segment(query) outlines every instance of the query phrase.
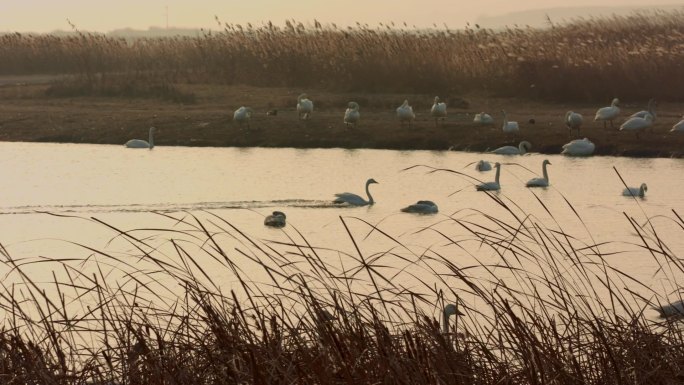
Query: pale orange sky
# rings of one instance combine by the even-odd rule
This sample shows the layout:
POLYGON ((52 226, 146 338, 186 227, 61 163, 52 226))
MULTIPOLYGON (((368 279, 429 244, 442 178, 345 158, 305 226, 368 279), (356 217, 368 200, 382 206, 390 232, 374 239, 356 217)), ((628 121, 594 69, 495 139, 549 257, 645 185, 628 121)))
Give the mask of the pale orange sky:
MULTIPOLYGON (((441 27, 445 22, 450 28, 462 28, 466 22, 476 23, 478 17, 484 15, 494 16, 511 12, 544 8, 576 6, 645 6, 645 0, 474 0, 469 1, 449 0, 349 0, 341 1, 319 0, 196 0, 190 1, 166 0, 0 0, 0 31, 47 32, 59 29, 66 30, 70 28, 65 19, 69 19, 82 30, 106 32, 114 29, 128 27, 139 29, 146 29, 151 26, 165 27, 167 6, 169 11, 169 25, 177 27, 199 27, 216 29, 215 15, 223 22, 236 23, 252 22, 258 25, 269 20, 281 25, 287 18, 307 23, 315 19, 325 23, 336 23, 340 25, 350 25, 357 21, 375 26, 380 22, 403 22, 420 27, 428 27, 435 23, 441 27)), ((684 0, 664 0, 663 3, 684 5, 684 0)))

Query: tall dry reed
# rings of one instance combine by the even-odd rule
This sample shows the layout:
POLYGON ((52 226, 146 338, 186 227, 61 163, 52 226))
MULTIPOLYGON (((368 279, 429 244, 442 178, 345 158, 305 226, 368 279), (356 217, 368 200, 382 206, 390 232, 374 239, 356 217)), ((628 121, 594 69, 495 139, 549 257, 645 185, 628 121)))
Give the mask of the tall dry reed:
MULTIPOLYGON (((224 218, 208 212, 159 214, 169 227, 122 230, 96 219, 91 220, 113 232, 112 244, 126 245, 121 252, 80 244, 91 255, 85 259, 13 258, 7 250, 0 249, 9 278, 0 293, 4 321, 0 337, 0 373, 9 383, 92 384, 152 384, 299 383, 322 384, 355 383, 376 384, 677 384, 684 379, 684 337, 679 321, 654 322, 649 306, 664 300, 652 289, 609 263, 606 243, 593 244, 564 230, 541 200, 538 205, 551 215, 550 225, 541 222, 502 195, 487 194, 498 211, 467 209, 417 231, 437 233, 447 247, 414 250, 380 227, 358 218, 340 217, 352 249, 335 251, 303 237, 292 224, 284 230, 288 241, 256 240, 224 218), (439 308, 453 302, 465 314, 453 321, 448 333, 443 333, 439 308), (29 272, 41 265, 59 266, 50 283, 36 281, 29 272), (463 266, 471 242, 494 258, 463 266), (385 251, 367 252, 367 242, 389 243, 385 251), (430 272, 429 276, 414 274, 418 270, 430 272)), ((654 224, 628 217, 645 253, 669 277, 672 291, 679 290, 684 265, 659 234, 654 224)), ((684 229, 682 218, 673 211, 672 227, 684 229)), ((438 173, 461 174, 455 171, 431 169, 438 173)), ((582 216, 568 203, 580 222, 582 216)))
POLYGON ((390 24, 373 27, 359 24, 345 29, 334 25, 324 26, 317 22, 310 26, 289 20, 283 28, 269 23, 261 26, 220 24, 220 32, 208 31, 195 37, 125 39, 81 32, 71 36, 8 34, 0 37, 0 74, 53 73, 79 73, 92 88, 122 81, 128 85, 197 82, 264 86, 323 87, 338 90, 364 92, 386 91, 432 93, 477 93, 562 100, 606 101, 617 95, 624 99, 681 100, 684 77, 680 64, 684 56, 684 11, 656 11, 621 17, 582 19, 538 29, 517 26, 501 30, 482 29, 477 26, 459 30, 412 30, 390 24))

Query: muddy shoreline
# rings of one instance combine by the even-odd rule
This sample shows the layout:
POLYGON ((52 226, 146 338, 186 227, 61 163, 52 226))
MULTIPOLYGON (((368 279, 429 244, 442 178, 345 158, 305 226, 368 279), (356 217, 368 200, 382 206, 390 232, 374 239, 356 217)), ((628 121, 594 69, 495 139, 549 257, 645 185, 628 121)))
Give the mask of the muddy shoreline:
POLYGON ((148 126, 156 126, 155 146, 206 146, 323 148, 366 148, 404 150, 450 150, 484 152, 505 145, 515 145, 523 139, 532 143, 532 153, 559 154, 563 144, 578 137, 563 125, 563 116, 568 109, 583 113, 585 122, 579 137, 587 137, 596 144, 595 155, 646 157, 684 157, 684 134, 669 133, 670 127, 680 119, 679 105, 662 103, 658 106, 658 118, 653 127, 637 136, 633 133, 620 131, 616 128, 629 114, 645 108, 645 102, 623 103, 621 117, 613 128, 592 121, 595 110, 602 106, 555 103, 475 96, 442 96, 450 105, 447 120, 438 126, 428 113, 433 96, 426 95, 333 93, 321 90, 306 90, 315 104, 315 110, 308 122, 299 120, 295 111, 296 97, 300 90, 238 86, 183 86, 198 97, 196 103, 185 105, 160 100, 93 97, 54 98, 45 96, 46 83, 22 83, 0 85, 0 141, 121 144, 132 138, 147 139, 148 126), (412 127, 403 126, 397 121, 394 110, 405 99, 409 99, 417 115, 412 127), (349 100, 357 100, 361 106, 361 121, 357 127, 347 128, 341 120, 349 100), (242 105, 248 105, 255 110, 249 129, 232 122, 232 111, 242 105), (520 133, 516 135, 504 134, 501 129, 501 117, 496 112, 506 108, 510 119, 520 122, 520 133), (473 114, 485 110, 495 115, 496 125, 480 126, 472 122, 473 114), (269 110, 279 110, 276 116, 266 115, 269 110))

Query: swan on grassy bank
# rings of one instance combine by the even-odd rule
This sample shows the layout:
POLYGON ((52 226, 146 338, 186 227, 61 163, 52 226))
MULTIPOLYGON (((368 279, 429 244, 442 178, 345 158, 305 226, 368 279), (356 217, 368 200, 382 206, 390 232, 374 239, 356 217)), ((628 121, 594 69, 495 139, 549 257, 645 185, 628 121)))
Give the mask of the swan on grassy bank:
POLYGON ((504 133, 515 133, 519 132, 519 127, 518 122, 514 121, 508 121, 507 117, 507 113, 503 110, 502 109, 503 121, 502 128, 504 133))
POLYGON ((681 120, 673 126, 670 132, 684 132, 684 115, 681 120))
POLYGON ((595 115, 594 121, 603 121, 604 128, 606 128, 606 122, 610 122, 611 127, 613 127, 613 120, 619 115, 620 111, 618 106, 619 102, 619 98, 614 98, 612 101, 610 106, 598 109, 595 115))
POLYGON ((286 216, 283 212, 279 211, 273 211, 271 215, 267 216, 264 220, 264 225, 271 227, 278 227, 276 228, 284 227, 286 224, 286 216))
POLYGON ((437 126, 440 118, 443 124, 447 114, 447 107, 444 102, 440 102, 440 98, 436 95, 430 112, 432 117, 434 117, 436 126, 437 126))
POLYGON ((493 182, 485 182, 480 184, 476 186, 476 190, 479 191, 495 191, 500 190, 499 178, 500 176, 500 170, 501 166, 500 163, 496 162, 494 166, 496 169, 495 181, 493 182))
POLYGON ((648 113, 652 116, 652 120, 655 121, 657 116, 656 115, 655 106, 656 108, 657 104, 654 99, 650 99, 647 106, 647 110, 642 110, 635 113, 630 116, 630 118, 638 117, 641 118, 645 118, 648 113))
POLYGON ((636 136, 638 139, 640 131, 647 128, 651 126, 653 122, 653 116, 648 113, 643 117, 634 117, 630 118, 621 125, 619 131, 632 131, 636 133, 636 136))
POLYGON ((403 127, 404 122, 408 122, 409 129, 411 126, 412 122, 415 118, 415 113, 414 115, 413 109, 409 104, 408 100, 405 100, 401 106, 396 109, 397 116, 401 123, 402 127, 403 127))
POLYGON ((250 107, 241 106, 241 107, 234 111, 233 120, 241 126, 246 123, 248 129, 250 129, 250 122, 253 111, 250 107))
POLYGON ((522 155, 529 151, 532 146, 530 142, 526 141, 521 141, 517 147, 511 146, 506 146, 500 147, 490 152, 492 153, 503 155, 522 155))
POLYGON ((303 93, 298 96, 297 101, 297 110, 299 119, 307 120, 310 116, 313 111, 314 107, 313 102, 308 98, 307 94, 303 93))
POLYGON ((484 112, 480 112, 482 113, 475 114, 473 121, 474 123, 482 125, 490 125, 494 124, 494 118, 490 115, 484 112))
POLYGON ((360 118, 359 106, 358 103, 352 101, 348 103, 348 107, 345 112, 344 118, 344 122, 347 127, 351 126, 355 127, 360 118))
POLYGON ((579 137, 581 126, 583 122, 583 116, 580 114, 573 111, 568 111, 565 116, 565 123, 569 130, 577 130, 577 134, 579 137))
POLYGON ((379 183, 372 178, 367 180, 365 187, 366 193, 368 200, 366 200, 357 194, 349 193, 348 192, 335 194, 336 198, 332 203, 339 204, 344 204, 344 203, 355 206, 359 206, 372 205, 375 203, 369 189, 369 184, 375 184, 379 183))
POLYGON ((639 187, 628 187, 623 190, 623 196, 626 196, 639 197, 643 198, 648 189, 646 183, 642 183, 639 187))
POLYGON ((401 209, 402 212, 412 213, 425 214, 433 214, 438 212, 438 206, 434 202, 425 200, 421 200, 414 204, 408 206, 401 209))
POLYGON ((131 139, 125 143, 125 147, 134 149, 143 148, 152 149, 154 146, 154 135, 155 127, 149 127, 149 133, 148 142, 140 139, 131 139))
POLYGON ((564 145, 561 154, 571 156, 587 156, 592 155, 595 149, 595 144, 587 138, 574 140, 564 145))
POLYGON ((542 164, 543 176, 542 178, 535 178, 531 179, 526 183, 526 187, 548 187, 549 183, 549 180, 547 170, 547 165, 551 165, 550 161, 547 159, 545 159, 542 164))

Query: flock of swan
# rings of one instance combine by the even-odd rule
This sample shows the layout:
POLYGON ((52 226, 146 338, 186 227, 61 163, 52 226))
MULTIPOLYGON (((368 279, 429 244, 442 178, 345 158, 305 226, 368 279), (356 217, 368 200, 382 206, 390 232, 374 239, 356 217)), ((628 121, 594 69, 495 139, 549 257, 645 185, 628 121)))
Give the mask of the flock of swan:
MULTIPOLYGON (((640 111, 630 116, 620 125, 619 130, 634 132, 638 138, 640 132, 652 126, 657 117, 655 100, 651 99, 646 110, 640 111)), ((585 156, 592 155, 596 145, 587 138, 573 140, 564 145, 561 154, 573 156, 585 156)), ((609 124, 612 128, 616 119, 620 116, 619 99, 615 97, 609 106, 600 108, 595 112, 594 122, 602 122, 605 129, 609 124)), ((396 109, 396 115, 402 127, 406 124, 410 128, 416 117, 414 110, 407 99, 396 109)), ((437 95, 430 110, 430 115, 435 121, 435 125, 443 124, 447 116, 447 105, 437 95)), ((575 130, 578 137, 585 119, 580 113, 568 110, 564 118, 564 123, 571 132, 575 130)), ((353 101, 348 103, 348 107, 345 111, 343 122, 348 127, 354 127, 360 120, 359 104, 353 101)), ((305 93, 297 97, 297 109, 300 119, 309 119, 314 107, 312 102, 305 93)), ((508 134, 521 132, 519 122, 508 120, 506 111, 502 109, 502 131, 508 134)), ((240 124, 248 124, 252 111, 247 107, 240 107, 234 114, 234 120, 240 124)), ((485 112, 474 114, 473 123, 485 126, 496 124, 493 116, 485 112)), ((681 120, 673 126, 670 132, 684 132, 684 115, 681 120)))
MULTIPOLYGON (((621 124, 619 130, 635 132, 637 139, 640 132, 652 126, 657 117, 655 100, 650 99, 647 109, 633 114, 621 124)), ((562 146, 561 154, 572 156, 589 156, 593 154, 597 146, 586 137, 581 139, 575 139, 562 146)), ((600 108, 595 112, 594 122, 602 122, 605 129, 609 123, 612 128, 615 120, 620 116, 619 99, 615 97, 609 106, 600 108)), ((304 93, 297 97, 296 109, 300 120, 309 120, 314 110, 314 102, 304 93)), ((416 117, 414 110, 407 99, 396 109, 396 115, 402 127, 406 124, 410 128, 416 117)), ((358 102, 350 101, 344 113, 343 122, 348 127, 355 127, 361 119, 360 108, 358 102)), ((436 126, 444 122, 447 116, 447 105, 437 95, 430 110, 430 115, 435 121, 436 126)), ((576 131, 578 137, 585 118, 580 113, 573 111, 567 111, 563 121, 565 125, 571 132, 576 131)), ((245 126, 250 129, 250 121, 254 113, 253 108, 242 106, 233 112, 233 119, 240 127, 245 126)), ((531 144, 523 140, 518 148, 508 146, 493 150, 498 154, 523 154, 531 149, 531 144)), ((505 110, 501 110, 502 120, 501 128, 504 133, 513 134, 520 132, 520 125, 515 121, 509 121, 505 110)), ((134 139, 126 142, 125 146, 129 148, 154 148, 153 135, 154 128, 150 128, 149 141, 134 139)), ((484 126, 495 125, 495 119, 487 112, 476 113, 473 119, 473 123, 484 126)), ((684 132, 684 118, 673 126, 670 132, 684 132)), ((270 115, 277 115, 277 109, 266 113, 270 115)))
MULTIPOLYGON (((655 103, 652 99, 648 105, 648 109, 633 114, 620 126, 620 130, 637 132, 651 126, 656 117, 655 103)), ((366 199, 356 194, 347 192, 335 194, 334 204, 357 206, 373 205, 375 201, 370 191, 370 185, 379 183, 371 177, 365 184, 366 199)), ((496 162, 493 167, 488 161, 479 160, 474 168, 481 173, 496 169, 494 181, 481 183, 475 186, 477 191, 497 191, 501 189, 500 178, 502 163, 496 162)), ((563 146, 562 154, 584 156, 593 154, 595 145, 586 138, 574 140, 563 146)), ((597 110, 594 121, 602 121, 605 127, 619 116, 618 98, 612 101, 611 105, 597 110)), ((401 209, 402 213, 433 214, 438 213, 438 206, 433 201, 422 200, 401 209)), ((659 312, 661 317, 684 316, 684 301, 680 300, 669 304, 652 307, 659 312)), ((533 146, 527 141, 521 141, 518 146, 506 146, 490 151, 491 154, 506 155, 525 155, 533 146)), ((313 103, 304 93, 297 98, 297 111, 300 119, 309 120, 314 107, 313 103)), ((546 158, 542 163, 542 176, 531 179, 524 185, 529 188, 540 187, 544 188, 550 185, 547 167, 552 164, 546 158)), ((402 125, 406 124, 410 125, 415 118, 415 114, 407 99, 395 110, 402 125)), ((355 126, 360 119, 359 104, 350 101, 344 115, 344 125, 355 126)), ((438 126, 447 116, 445 103, 436 96, 430 113, 438 126)), ((264 219, 264 226, 279 228, 286 226, 286 215, 281 211, 274 211, 264 219)), ((565 116, 565 124, 569 130, 577 130, 578 136, 583 122, 582 114, 569 110, 565 116)), ((137 139, 126 141, 125 148, 142 148, 153 149, 155 127, 150 127, 148 141, 137 139)), ((254 111, 249 107, 242 106, 234 112, 234 121, 241 125, 248 125, 254 111)), ((622 195, 632 197, 644 197, 647 190, 646 182, 637 187, 628 187, 623 190, 622 195)), ((448 331, 449 316, 464 315, 453 305, 447 305, 443 312, 443 322, 444 332, 448 331)), ((520 131, 518 123, 507 119, 506 112, 502 110, 503 121, 502 130, 507 133, 520 131)), ((482 125, 494 125, 494 117, 484 112, 475 115, 473 122, 482 125)), ((684 119, 673 126, 672 132, 684 131, 684 119)))

